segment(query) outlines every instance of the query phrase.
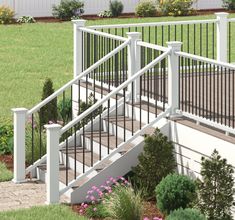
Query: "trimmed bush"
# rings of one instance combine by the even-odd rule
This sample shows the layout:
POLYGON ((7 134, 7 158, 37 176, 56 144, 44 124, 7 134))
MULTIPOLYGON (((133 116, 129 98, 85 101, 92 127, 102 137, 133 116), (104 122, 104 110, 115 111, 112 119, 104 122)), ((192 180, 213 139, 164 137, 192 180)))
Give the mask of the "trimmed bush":
POLYGON ((206 220, 205 216, 202 214, 201 214, 199 210, 195 209, 189 209, 191 208, 184 209, 180 208, 180 209, 174 211, 165 219, 168 220, 206 220))
POLYGON ((234 10, 235 8, 235 0, 223 0, 223 7, 228 10, 234 10))
POLYGON ((17 19, 17 23, 34 23, 37 21, 31 16, 21 16, 21 17, 17 19))
MULTIPOLYGON (((50 121, 55 122, 57 122, 57 98, 55 98, 47 104, 41 108, 39 116, 40 120, 40 122, 41 126, 42 126, 49 123, 50 121)), ((44 100, 52 94, 54 93, 53 83, 51 79, 46 79, 46 80, 44 83, 42 95, 42 101, 44 100)))
POLYGON ((201 171, 202 181, 198 181, 199 197, 198 206, 200 209, 206 216, 208 220, 229 220, 233 219, 232 214, 231 208, 233 207, 234 203, 234 196, 233 198, 235 192, 234 187, 234 176, 233 178, 234 170, 232 165, 228 164, 226 159, 221 158, 218 151, 214 150, 214 151, 209 159, 202 158, 202 166, 201 171))
POLYGON ((145 1, 141 2, 137 5, 136 10, 136 15, 142 17, 151 17, 155 16, 157 11, 156 10, 156 5, 151 1, 145 1))
POLYGON ((106 10, 104 11, 99 13, 98 16, 102 18, 107 18, 112 17, 112 12, 108 10, 109 11, 106 10))
POLYGON ((53 4, 52 13, 55 18, 60 18, 58 19, 65 20, 76 19, 81 16, 84 12, 84 3, 78 0, 61 0, 60 4, 58 6, 54 5, 53 4))
POLYGON ((105 206, 107 210, 108 216, 109 216, 114 219, 123 220, 141 220, 141 219, 143 212, 143 204, 140 193, 139 192, 135 193, 133 189, 130 187, 119 186, 114 189, 114 190, 108 197, 104 199, 105 206))
POLYGON ((124 7, 122 2, 117 0, 111 0, 109 5, 109 9, 111 12, 112 16, 117 17, 121 15, 123 11, 124 7))
POLYGON ((184 16, 192 14, 194 10, 193 11, 192 6, 194 2, 194 0, 163 0, 165 1, 160 1, 158 4, 158 9, 162 15, 179 16, 184 16))
POLYGON ((134 185, 138 188, 142 188, 145 197, 153 197, 155 188, 157 184, 159 184, 161 180, 169 174, 174 172, 176 168, 176 163, 174 153, 174 147, 171 141, 168 141, 168 138, 161 133, 159 129, 156 129, 155 133, 150 136, 146 136, 145 139, 144 149, 142 153, 138 157, 139 163, 136 167, 132 168, 133 174, 132 180, 134 185))
POLYGON ((0 6, 0 24, 9 24, 13 22, 14 20, 14 16, 15 14, 13 10, 6 6, 0 6))
POLYGON ((159 185, 158 184, 155 191, 156 193, 157 205, 161 212, 168 214, 172 211, 173 211, 180 208, 186 208, 190 207, 190 206, 196 197, 196 185, 193 180, 192 181, 189 177, 182 175, 174 174, 170 174, 161 181, 159 185))

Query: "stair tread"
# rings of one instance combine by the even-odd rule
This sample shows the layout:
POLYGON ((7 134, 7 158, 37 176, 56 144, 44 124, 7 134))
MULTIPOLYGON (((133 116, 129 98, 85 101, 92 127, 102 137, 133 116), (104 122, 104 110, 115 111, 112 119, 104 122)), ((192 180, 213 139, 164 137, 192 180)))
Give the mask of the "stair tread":
MULTIPOLYGON (((117 123, 116 121, 116 117, 114 116, 110 116, 109 118, 109 122, 116 125, 116 123, 119 127, 124 128, 124 118, 125 120, 125 128, 130 131, 132 131, 132 119, 130 117, 120 116, 117 117, 117 123)), ((133 122, 133 131, 134 133, 138 131, 140 128, 140 121, 138 121, 134 119, 133 122)), ((141 122, 141 127, 142 127, 146 124, 142 123, 141 122)), ((108 117, 104 118, 104 120, 108 121, 108 117)))
MULTIPOLYGON (((99 132, 100 131, 94 131, 93 134, 93 141, 97 143, 100 143, 100 133, 101 135, 101 145, 106 146, 104 147, 108 147, 108 133, 103 131, 99 132)), ((111 150, 112 148, 112 150, 116 148, 116 144, 117 146, 124 142, 125 141, 118 137, 117 139, 115 135, 109 134, 109 146, 111 150), (117 141, 117 145, 116 143, 117 141)), ((84 135, 88 138, 91 138, 91 132, 88 132, 84 135)), ((133 144, 129 143, 126 143, 127 147, 133 147, 133 144)))
MULTIPOLYGON (((63 183, 64 184, 66 184, 66 168, 64 164, 60 164, 59 167, 59 181, 63 183)), ((72 182, 70 181, 74 180, 74 170, 73 170, 69 168, 68 169, 68 182, 72 182)), ((82 178, 76 183, 76 187, 78 187, 82 185, 84 183, 89 179, 88 177, 84 177, 82 178)), ((47 164, 42 164, 38 166, 38 168, 44 171, 46 171, 47 170, 46 165, 47 164)), ((76 171, 76 176, 78 176, 81 174, 77 172, 76 171)))
MULTIPOLYGON (((99 161, 99 154, 95 153, 94 151, 92 155, 91 156, 91 151, 87 149, 86 148, 84 152, 85 158, 85 164, 86 166, 91 167, 91 159, 93 155, 93 164, 94 164, 99 161)), ((76 153, 76 160, 82 163, 83 163, 83 148, 81 146, 77 146, 76 153)), ((68 153, 69 157, 70 157, 74 159, 75 159, 75 151, 74 147, 69 147, 68 149, 68 153)), ((61 151, 65 153, 66 151, 66 150, 64 147, 61 151)), ((109 161, 103 163, 108 164, 109 164, 109 161)))

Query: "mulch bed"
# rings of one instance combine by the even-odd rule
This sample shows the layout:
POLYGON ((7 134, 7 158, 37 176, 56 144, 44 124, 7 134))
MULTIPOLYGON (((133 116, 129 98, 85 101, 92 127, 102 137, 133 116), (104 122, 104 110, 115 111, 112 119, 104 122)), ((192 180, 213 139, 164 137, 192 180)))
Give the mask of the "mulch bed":
MULTIPOLYGON (((156 206, 156 202, 154 201, 147 201, 145 202, 144 203, 144 213, 143 217, 147 217, 151 220, 155 217, 160 217, 164 219, 164 217, 161 213, 157 208, 156 206)), ((80 215, 79 211, 80 209, 80 205, 72 205, 72 210, 80 215)), ((94 218, 96 219, 92 219, 95 220, 101 220, 103 219, 94 218)))
POLYGON ((13 155, 0 155, 0 160, 1 162, 6 164, 6 166, 9 170, 13 171, 13 155))

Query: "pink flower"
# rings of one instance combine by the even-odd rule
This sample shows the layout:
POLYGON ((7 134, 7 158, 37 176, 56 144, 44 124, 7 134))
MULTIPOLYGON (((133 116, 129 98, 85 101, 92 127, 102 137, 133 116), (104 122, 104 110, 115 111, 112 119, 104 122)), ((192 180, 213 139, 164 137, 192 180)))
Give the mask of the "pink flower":
POLYGON ((153 220, 164 220, 162 218, 154 217, 153 220))
POLYGON ((145 217, 144 216, 144 220, 149 220, 149 218, 145 217))
POLYGON ((93 208, 93 211, 96 212, 97 210, 97 208, 93 208))
POLYGON ((98 188, 96 186, 92 186, 92 189, 95 190, 98 188))
POLYGON ((85 210, 88 206, 88 204, 84 204, 84 205, 85 210))
POLYGON ((90 199, 91 201, 95 201, 96 200, 94 196, 91 196, 90 199))

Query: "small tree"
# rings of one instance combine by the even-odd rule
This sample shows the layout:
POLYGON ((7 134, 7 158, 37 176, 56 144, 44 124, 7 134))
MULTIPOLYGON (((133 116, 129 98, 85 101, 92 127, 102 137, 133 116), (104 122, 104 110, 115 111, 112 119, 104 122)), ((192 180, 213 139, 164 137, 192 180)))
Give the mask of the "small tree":
POLYGON ((138 160, 139 158, 139 163, 136 167, 132 168, 133 174, 133 182, 136 186, 144 189, 145 196, 149 197, 153 197, 155 193, 154 192, 156 185, 166 176, 170 173, 174 172, 176 168, 176 162, 175 157, 173 151, 174 148, 172 142, 168 141, 167 137, 162 134, 158 128, 152 136, 146 136, 145 140, 144 151, 139 155, 138 160))
MULTIPOLYGON (((50 121, 56 122, 57 120, 57 98, 55 98, 47 104, 41 108, 39 116, 40 116, 40 124, 43 125, 47 124, 50 121)), ((46 79, 46 80, 44 83, 42 95, 42 100, 46 99, 48 97, 52 94, 54 93, 53 84, 52 80, 50 79, 46 79)))
POLYGON ((234 180, 233 175, 234 171, 232 166, 227 163, 226 159, 222 159, 218 152, 219 151, 214 150, 210 159, 202 158, 202 170, 201 168, 202 181, 198 181, 199 197, 198 206, 200 209, 206 216, 208 220, 228 220, 232 219, 231 209, 234 204, 233 196, 235 191, 234 190, 234 180))

